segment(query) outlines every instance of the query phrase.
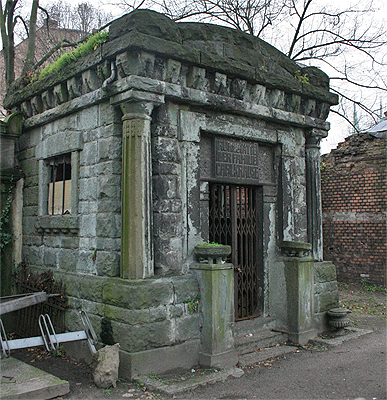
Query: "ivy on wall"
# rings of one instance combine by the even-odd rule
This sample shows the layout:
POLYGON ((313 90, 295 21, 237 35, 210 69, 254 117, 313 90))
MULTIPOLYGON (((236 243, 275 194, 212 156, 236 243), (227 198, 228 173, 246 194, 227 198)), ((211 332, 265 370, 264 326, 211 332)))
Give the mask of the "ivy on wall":
POLYGON ((13 176, 10 182, 4 183, 3 182, 4 190, 2 194, 2 200, 5 198, 4 204, 3 200, 1 206, 0 231, 0 250, 2 251, 6 246, 12 242, 13 237, 12 230, 10 224, 11 212, 11 208, 13 197, 14 181, 13 176))

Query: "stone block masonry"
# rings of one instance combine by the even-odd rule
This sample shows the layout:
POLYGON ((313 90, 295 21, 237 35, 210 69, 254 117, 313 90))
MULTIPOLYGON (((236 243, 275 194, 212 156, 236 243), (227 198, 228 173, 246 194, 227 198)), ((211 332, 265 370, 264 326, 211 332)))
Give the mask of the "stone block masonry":
MULTIPOLYGON (((290 333, 288 312, 294 300, 282 289, 292 287, 293 275, 285 273, 278 245, 281 240, 311 242, 314 260, 322 261, 321 220, 319 176, 319 143, 331 127, 326 120, 330 106, 337 103, 337 96, 329 91, 329 78, 315 67, 301 67, 264 41, 231 29, 208 24, 176 23, 161 14, 147 10, 137 10, 111 23, 107 42, 59 72, 10 92, 5 100, 6 107, 21 109, 25 118, 19 144, 18 161, 26 174, 23 216, 23 258, 36 271, 52 269, 56 277, 64 280, 70 304, 67 314, 67 329, 79 329, 77 308, 84 307, 104 345, 120 342, 121 376, 129 379, 139 374, 157 373, 178 367, 191 367, 201 360, 210 365, 235 361, 230 325, 246 311, 246 318, 272 318, 274 326, 290 333), (225 292, 223 263, 211 291, 199 290, 193 271, 199 262, 193 255, 196 244, 210 241, 217 227, 224 234, 217 242, 234 246, 232 255, 243 254, 256 263, 252 269, 238 257, 232 260, 239 277, 237 290, 228 278, 229 290, 225 292), (50 174, 59 164, 67 174, 61 182, 70 182, 71 213, 49 215, 48 198, 52 183, 50 174), (297 71, 309 77, 309 85, 296 80, 297 71), (238 218, 246 219, 246 229, 238 229, 238 218), (210 319, 206 313, 205 304, 214 304, 210 319), (214 209, 215 197, 222 193, 225 197, 214 209), (218 348, 210 337, 225 345, 218 348), (231 215, 213 223, 219 215, 231 215), (225 314, 215 305, 224 304, 225 314), (243 295, 243 287, 249 288, 249 295, 243 295), (234 295, 238 316, 232 306, 234 295)), ((302 322, 307 314, 307 326, 301 325, 303 337, 315 333, 313 310, 314 298, 318 300, 317 311, 323 314, 334 298, 335 281, 327 266, 324 280, 313 283, 313 260, 311 256, 304 281, 310 295, 295 312, 302 322)), ((233 277, 231 262, 227 273, 233 277)))
POLYGON ((386 226, 387 218, 386 145, 386 140, 374 137, 368 134, 359 134, 348 138, 328 155, 324 157, 321 172, 324 245, 324 251, 325 259, 331 260, 337 267, 338 280, 346 282, 360 282, 365 279, 368 283, 385 286, 386 282, 387 248, 387 235, 386 226))
MULTIPOLYGON (((124 366, 120 374, 126 379, 143 374, 163 372, 157 369, 166 364, 174 365, 173 357, 181 357, 182 353, 193 352, 197 353, 198 347, 201 318, 197 308, 193 310, 190 305, 199 296, 199 289, 198 282, 192 274, 167 278, 157 278, 146 280, 128 280, 98 276, 82 275, 70 272, 55 271, 54 275, 55 279, 63 281, 66 287, 66 293, 69 298, 69 309, 66 313, 66 326, 68 330, 75 331, 81 329, 78 309, 83 308, 88 314, 98 337, 105 344, 120 343, 121 358, 127 361, 130 357, 129 366, 124 366), (141 359, 146 359, 149 363, 141 364, 141 359), (170 348, 174 349, 170 353, 166 350, 170 348), (163 362, 158 358, 162 354, 163 362)), ((198 363, 197 355, 192 354, 176 363, 182 367, 187 368, 198 363)), ((37 271, 45 270, 37 267, 37 271)))
POLYGON ((39 210, 38 214, 24 219, 24 236, 30 238, 24 242, 24 258, 33 265, 42 262, 51 268, 83 273, 87 273, 111 276, 119 276, 120 264, 120 241, 121 181, 121 138, 122 125, 111 122, 101 121, 99 117, 102 112, 98 104, 79 112, 75 118, 71 117, 68 127, 61 118, 39 127, 32 128, 22 136, 30 139, 20 141, 19 161, 29 177, 38 173, 38 163, 32 153, 42 160, 37 180, 27 179, 24 191, 24 205, 39 210), (74 189, 76 193, 76 204, 72 214, 67 216, 50 216, 43 213, 46 206, 45 185, 41 183, 42 177, 48 170, 47 160, 63 153, 67 149, 79 155, 77 165, 71 165, 74 171, 80 171, 74 189))

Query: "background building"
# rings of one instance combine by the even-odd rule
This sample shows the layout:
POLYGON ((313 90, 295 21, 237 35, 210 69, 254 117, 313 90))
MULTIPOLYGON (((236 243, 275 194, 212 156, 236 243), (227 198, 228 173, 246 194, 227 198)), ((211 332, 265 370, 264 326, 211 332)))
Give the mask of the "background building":
MULTIPOLYGON (((84 35, 81 31, 73 29, 59 28, 56 21, 50 20, 48 25, 46 24, 39 28, 36 33, 35 63, 42 59, 45 54, 61 41, 76 42, 81 39, 84 35)), ((23 66, 24 59, 27 53, 28 39, 25 39, 15 46, 15 76, 16 78, 20 77, 23 66)), ((6 116, 6 112, 3 106, 3 100, 5 96, 5 76, 3 50, 0 53, 0 119, 4 119, 6 116)), ((53 62, 61 53, 59 52, 52 56, 42 65, 43 67, 53 62)))
POLYGON ((373 284, 386 285, 387 246, 386 235, 387 188, 386 183, 386 161, 387 157, 386 144, 387 121, 385 117, 375 126, 367 132, 353 135, 349 137, 334 150, 322 158, 321 176, 323 220, 324 257, 334 263, 337 268, 338 280, 346 282, 360 282, 365 279, 373 284))

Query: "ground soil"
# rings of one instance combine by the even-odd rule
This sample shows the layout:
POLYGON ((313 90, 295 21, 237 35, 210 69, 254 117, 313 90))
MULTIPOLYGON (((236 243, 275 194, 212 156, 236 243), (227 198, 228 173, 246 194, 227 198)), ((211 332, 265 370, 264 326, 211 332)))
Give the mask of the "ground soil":
MULTIPOLYGON (((160 399, 169 397, 158 393, 149 391, 146 387, 135 382, 117 381, 117 388, 99 389, 94 385, 89 365, 74 362, 68 359, 65 354, 51 354, 40 348, 16 351, 11 355, 19 359, 69 382, 70 386, 70 393, 60 399, 67 400, 111 399, 113 400, 126 398, 137 399, 160 399)), ((340 283, 339 287, 340 297, 340 305, 351 310, 350 318, 354 327, 373 330, 380 333, 386 325, 386 291, 369 285, 353 285, 340 283)), ((199 368, 188 371, 179 371, 162 378, 172 382, 185 379, 195 374, 201 374, 209 372, 199 368)))
POLYGON ((362 285, 357 285, 342 283, 339 284, 340 302, 340 306, 347 308, 351 311, 350 317, 352 327, 364 329, 370 329, 376 332, 381 332, 386 325, 386 290, 383 288, 372 286, 365 283, 362 285))

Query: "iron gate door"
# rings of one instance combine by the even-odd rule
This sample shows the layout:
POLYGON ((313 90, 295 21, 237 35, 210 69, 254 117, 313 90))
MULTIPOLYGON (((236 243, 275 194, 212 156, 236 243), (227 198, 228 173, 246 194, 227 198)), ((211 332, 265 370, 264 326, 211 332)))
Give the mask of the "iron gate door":
POLYGON ((236 320, 248 319, 259 316, 263 310, 263 261, 262 246, 263 242, 261 190, 259 186, 248 186, 214 183, 210 183, 209 240, 213 242, 232 246, 232 252, 230 261, 234 264, 235 290, 235 314, 236 320))

